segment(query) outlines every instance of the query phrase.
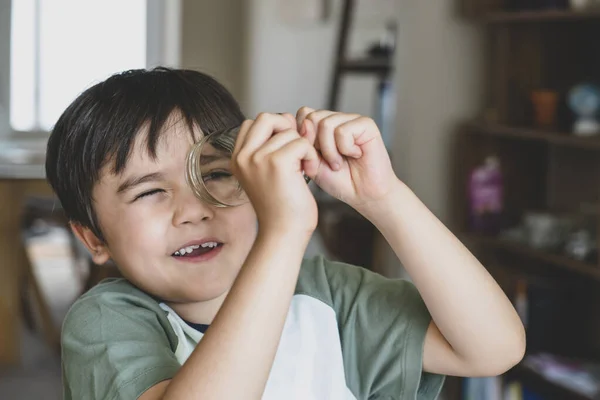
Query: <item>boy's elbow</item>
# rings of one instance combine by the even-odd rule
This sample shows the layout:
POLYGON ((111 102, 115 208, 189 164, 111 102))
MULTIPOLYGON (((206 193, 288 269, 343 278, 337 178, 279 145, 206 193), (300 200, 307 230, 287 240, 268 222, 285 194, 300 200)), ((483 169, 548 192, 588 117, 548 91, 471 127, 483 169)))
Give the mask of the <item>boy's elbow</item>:
POLYGON ((505 373, 514 367, 522 361, 525 355, 526 346, 525 343, 525 339, 512 345, 507 349, 505 354, 502 358, 501 362, 498 363, 498 367, 496 371, 491 371, 494 373, 491 375, 500 375, 505 373))
POLYGON ((504 373, 515 366, 522 361, 525 356, 526 350, 526 333, 523 325, 519 323, 519 329, 512 335, 512 339, 506 341, 508 342, 505 346, 507 354, 506 359, 506 365, 503 372, 500 372, 504 373))
POLYGON ((513 367, 522 361, 525 356, 526 352, 526 337, 524 329, 521 334, 518 335, 518 339, 515 341, 516 343, 514 346, 512 363, 509 368, 509 369, 513 367))
POLYGON ((497 376, 505 373, 522 361, 525 355, 526 345, 525 334, 524 333, 517 335, 513 338, 508 338, 502 343, 497 345, 485 359, 480 360, 477 375, 482 376, 497 376))

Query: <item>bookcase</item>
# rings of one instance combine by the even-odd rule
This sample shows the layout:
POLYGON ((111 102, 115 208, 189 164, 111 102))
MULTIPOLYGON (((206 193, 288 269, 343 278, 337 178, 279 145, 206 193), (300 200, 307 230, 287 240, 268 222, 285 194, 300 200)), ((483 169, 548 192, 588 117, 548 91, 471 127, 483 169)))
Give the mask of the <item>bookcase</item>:
MULTIPOLYGON (((466 23, 483 25, 486 38, 485 100, 479 112, 459 127, 453 149, 453 230, 486 266, 512 300, 525 301, 529 361, 543 353, 576 361, 573 368, 584 368, 583 361, 593 363, 600 359, 600 261, 598 255, 600 223, 600 135, 579 136, 573 130, 577 117, 569 105, 571 89, 581 84, 600 84, 600 6, 574 10, 568 1, 460 0, 460 8, 466 23), (499 160, 502 177, 503 204, 499 228, 492 233, 473 229, 469 177, 490 155, 499 160), (536 220, 555 226, 553 244, 534 245, 532 241, 536 220), (577 244, 576 235, 585 234, 589 240, 585 254, 567 250, 577 244)), ((503 377, 503 383, 515 381, 543 399, 579 399, 592 398, 551 379, 531 362, 523 362, 503 377)), ((465 399, 465 380, 449 378, 445 398, 465 399)))

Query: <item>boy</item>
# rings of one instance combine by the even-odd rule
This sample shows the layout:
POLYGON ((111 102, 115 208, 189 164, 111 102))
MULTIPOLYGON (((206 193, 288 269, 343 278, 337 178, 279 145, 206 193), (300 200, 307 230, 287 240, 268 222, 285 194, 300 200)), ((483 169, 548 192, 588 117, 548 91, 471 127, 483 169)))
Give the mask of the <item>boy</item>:
POLYGON ((151 71, 137 70, 116 75, 84 92, 61 116, 48 143, 46 173, 72 223, 74 232, 90 251, 97 265, 113 260, 126 279, 103 282, 76 301, 64 323, 62 340, 65 399, 416 399, 436 399, 445 375, 477 376, 501 374, 523 358, 524 330, 513 307, 483 267, 395 176, 376 125, 367 117, 301 108, 296 117, 268 113, 246 122, 234 98, 216 81, 198 72, 160 68, 151 71), (419 291, 409 282, 386 279, 363 269, 318 258, 303 261, 303 253, 317 222, 317 207, 301 171, 329 193, 341 199, 370 220, 382 232, 411 275, 419 291), (231 159, 231 170, 250 201, 234 207, 215 207, 197 199, 185 179, 186 157, 192 145, 206 133, 242 125, 231 159))

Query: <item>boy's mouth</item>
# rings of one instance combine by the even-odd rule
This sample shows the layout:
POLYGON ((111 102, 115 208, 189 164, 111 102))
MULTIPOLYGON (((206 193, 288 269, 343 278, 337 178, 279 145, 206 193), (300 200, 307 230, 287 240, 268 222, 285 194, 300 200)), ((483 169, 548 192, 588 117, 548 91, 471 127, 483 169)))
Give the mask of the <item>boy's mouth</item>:
POLYGON ((208 255, 211 253, 216 253, 223 245, 223 243, 216 241, 205 241, 201 243, 195 243, 187 244, 172 254, 174 258, 189 259, 196 258, 208 255))

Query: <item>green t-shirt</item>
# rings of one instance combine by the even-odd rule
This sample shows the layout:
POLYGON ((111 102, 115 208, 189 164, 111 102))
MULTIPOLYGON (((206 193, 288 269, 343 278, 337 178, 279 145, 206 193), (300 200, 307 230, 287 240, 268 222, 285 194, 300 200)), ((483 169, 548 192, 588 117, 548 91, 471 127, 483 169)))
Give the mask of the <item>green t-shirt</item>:
MULTIPOLYGON (((416 288, 408 281, 388 279, 364 269, 315 257, 303 261, 295 294, 292 300, 263 399, 328 399, 437 399, 444 377, 422 372, 422 357, 425 334, 430 321, 430 316, 416 288)), ((138 289, 124 279, 105 281, 82 296, 69 311, 63 327, 63 375, 65 399, 136 399, 145 391, 159 382, 172 378, 204 335, 187 324, 169 307, 138 289)))

